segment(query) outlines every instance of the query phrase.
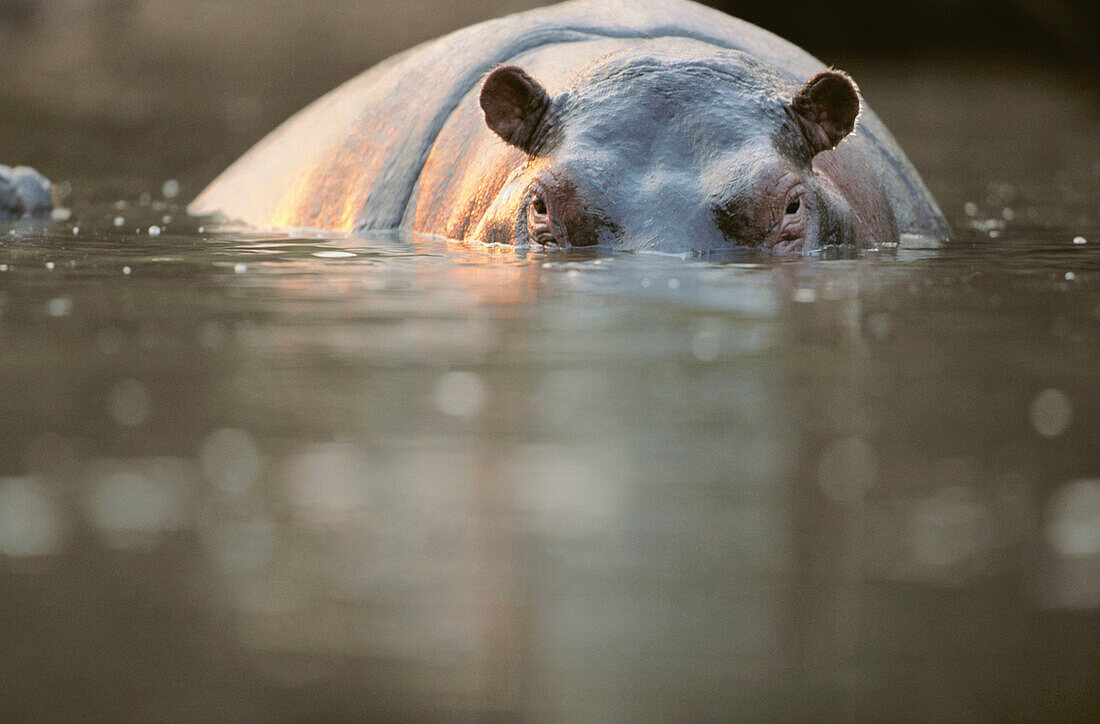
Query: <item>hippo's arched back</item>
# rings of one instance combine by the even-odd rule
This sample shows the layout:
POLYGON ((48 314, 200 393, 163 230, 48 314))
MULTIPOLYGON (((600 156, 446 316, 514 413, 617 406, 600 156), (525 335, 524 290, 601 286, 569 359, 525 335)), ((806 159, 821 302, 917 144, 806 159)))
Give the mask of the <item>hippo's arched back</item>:
MULTIPOLYGON (((792 44, 753 25, 686 0, 576 0, 478 24, 404 52, 361 74, 305 108, 252 148, 205 189, 189 208, 193 214, 219 214, 257 226, 317 228, 343 230, 412 228, 426 162, 445 127, 459 109, 476 101, 479 84, 493 69, 522 57, 546 66, 548 56, 568 74, 580 63, 631 42, 665 38, 694 40, 717 49, 739 50, 802 82, 822 68, 822 63, 792 44)), ((930 194, 890 134, 872 112, 864 106, 856 131, 847 141, 874 165, 901 232, 943 236, 947 228, 930 194)), ((417 229, 445 235, 447 229, 417 229)))

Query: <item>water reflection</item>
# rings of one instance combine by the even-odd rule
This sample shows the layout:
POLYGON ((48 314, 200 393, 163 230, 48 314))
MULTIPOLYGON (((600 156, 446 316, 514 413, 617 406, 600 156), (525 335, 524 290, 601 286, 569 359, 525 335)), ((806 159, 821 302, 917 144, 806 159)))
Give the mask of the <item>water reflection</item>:
POLYGON ((795 719, 884 718, 1072 718, 1091 702, 1100 559, 1096 451, 1096 245, 1039 239, 1029 252, 973 245, 848 261, 670 260, 630 256, 526 256, 396 236, 324 239, 203 231, 141 205, 126 212, 126 227, 162 232, 116 236, 112 213, 79 214, 79 236, 63 221, 0 250, 0 383, 8 396, 0 409, 0 601, 14 611, 2 630, 25 661, 20 688, 48 679, 56 650, 76 650, 72 675, 114 694, 109 703, 19 701, 16 713, 64 715, 214 710, 212 690, 242 718, 279 717, 284 706, 307 717, 512 715, 568 719, 691 718, 795 719), (180 682, 171 693, 158 689, 157 676, 180 682), (33 640, 14 630, 32 620, 33 640))

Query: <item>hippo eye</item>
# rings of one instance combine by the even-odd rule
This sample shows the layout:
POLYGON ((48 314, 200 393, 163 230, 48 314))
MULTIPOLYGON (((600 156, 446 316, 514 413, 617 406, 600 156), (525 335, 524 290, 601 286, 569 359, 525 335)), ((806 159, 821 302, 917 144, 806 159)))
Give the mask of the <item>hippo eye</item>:
POLYGON ((528 205, 527 218, 527 223, 529 239, 533 242, 545 245, 557 243, 554 225, 551 220, 549 213, 549 206, 540 189, 533 189, 528 205))
POLYGON ((791 215, 797 213, 799 209, 801 204, 800 197, 796 197, 790 201, 786 207, 785 214, 791 215))

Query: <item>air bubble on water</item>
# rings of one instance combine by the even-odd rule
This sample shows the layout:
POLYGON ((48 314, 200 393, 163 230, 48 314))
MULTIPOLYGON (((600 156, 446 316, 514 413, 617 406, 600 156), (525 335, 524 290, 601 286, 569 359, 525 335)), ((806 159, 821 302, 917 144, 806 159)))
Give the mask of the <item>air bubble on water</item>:
POLYGON ((973 217, 977 215, 978 210, 978 206, 973 202, 969 201, 964 204, 964 211, 967 216, 973 217))
POLYGON ((128 204, 125 200, 117 200, 114 205, 116 209, 121 210, 127 208, 128 204))
POLYGON ((795 290, 793 297, 794 301, 801 303, 811 303, 815 301, 817 297, 816 290, 812 288, 800 288, 795 290))
POLYGON ((1033 428, 1043 437, 1052 438, 1061 434, 1071 425, 1073 414, 1072 405, 1067 395, 1061 390, 1051 388, 1041 391, 1032 402, 1030 409, 1030 417, 1033 428))
POLYGON ((1067 281, 1073 281, 1077 278, 1074 272, 1066 272, 1064 275, 1064 279, 1067 281))
POLYGON ((320 258, 329 258, 333 259, 342 258, 351 258, 357 255, 354 253, 345 251, 325 250, 321 251, 312 252, 312 256, 320 258))
POLYGON ((650 279, 648 278, 643 278, 640 283, 641 287, 644 288, 648 288, 650 287, 652 283, 650 279))
POLYGON ((50 316, 57 317, 67 316, 71 311, 73 306, 72 299, 65 297, 60 297, 50 300, 47 306, 48 312, 50 316))
POLYGON ((108 397, 108 410, 112 418, 120 424, 127 426, 138 426, 147 420, 151 407, 151 397, 146 387, 141 383, 132 379, 124 379, 117 383, 111 390, 108 397))
POLYGON ((178 196, 180 189, 180 185, 178 181, 174 179, 170 179, 165 181, 162 187, 162 194, 165 199, 173 199, 178 196))
POLYGON ((172 216, 170 215, 164 215, 162 218, 162 223, 166 225, 172 221, 172 216))
POLYGON ((479 412, 484 407, 487 396, 486 385, 476 373, 462 371, 451 371, 443 375, 437 380, 435 388, 435 401, 437 406, 443 413, 455 417, 471 417, 479 412))
POLYGON ((125 219, 121 216, 114 217, 113 223, 115 227, 122 227, 125 223, 125 219))
POLYGON ((4 272, 8 271, 9 267, 7 264, 0 264, 0 272, 4 272))
POLYGON ((45 266, 47 270, 52 270, 55 268, 55 264, 53 261, 50 261, 46 262, 45 266))
POLYGON ((1000 231, 996 229, 991 229, 989 232, 989 237, 994 239, 999 237, 1000 235, 1000 231))
POLYGON ((154 237, 158 237, 161 233, 161 229, 158 225, 153 225, 148 228, 148 232, 149 236, 154 237))
POLYGON ((1100 555, 1100 479, 1083 479, 1071 482, 1057 492, 1047 508, 1046 537, 1053 549, 1063 557, 1086 557, 1100 555))
POLYGON ((1015 214, 1014 210, 1010 207, 1005 207, 1002 211, 1002 218, 1006 221, 1011 221, 1015 218, 1015 214))
POLYGON ((79 234, 80 228, 79 226, 74 226, 72 230, 72 233, 74 236, 79 234))
POLYGON ((130 275, 132 271, 132 270, 130 266, 124 266, 122 269, 122 273, 125 275, 130 275))
POLYGON ((234 272, 237 274, 241 274, 247 272, 247 265, 244 263, 236 263, 234 266, 234 272))
POLYGON ((203 226, 199 226, 197 230, 197 232, 201 234, 205 232, 205 227, 203 226))
POLYGON ((678 289, 680 285, 680 281, 676 278, 668 279, 667 285, 669 289, 673 290, 678 289))
POLYGON ((64 222, 70 219, 72 214, 71 209, 63 207, 56 207, 51 211, 50 216, 52 221, 64 222))
POLYGON ((1087 242, 1086 238, 1082 236, 1076 236, 1073 240, 1073 245, 1085 245, 1087 242))

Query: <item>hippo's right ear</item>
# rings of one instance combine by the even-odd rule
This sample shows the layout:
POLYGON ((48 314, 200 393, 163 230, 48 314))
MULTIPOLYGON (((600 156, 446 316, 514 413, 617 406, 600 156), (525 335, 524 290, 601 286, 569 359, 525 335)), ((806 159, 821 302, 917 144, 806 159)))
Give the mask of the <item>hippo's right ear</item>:
POLYGON ((488 75, 483 84, 480 96, 480 105, 484 112, 487 125, 506 142, 530 154, 534 154, 540 123, 552 103, 550 97, 540 84, 518 66, 503 66, 497 68, 488 75))

